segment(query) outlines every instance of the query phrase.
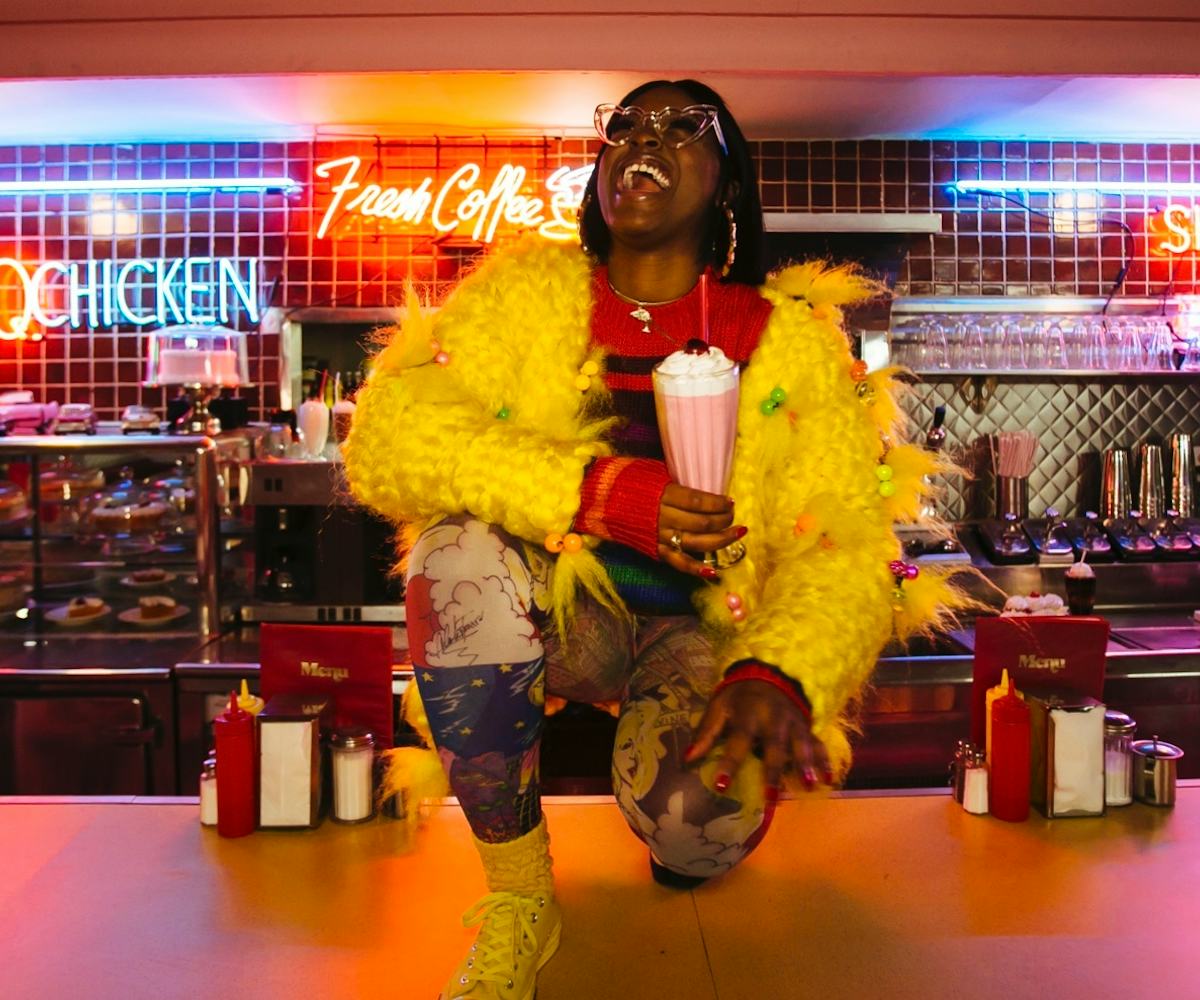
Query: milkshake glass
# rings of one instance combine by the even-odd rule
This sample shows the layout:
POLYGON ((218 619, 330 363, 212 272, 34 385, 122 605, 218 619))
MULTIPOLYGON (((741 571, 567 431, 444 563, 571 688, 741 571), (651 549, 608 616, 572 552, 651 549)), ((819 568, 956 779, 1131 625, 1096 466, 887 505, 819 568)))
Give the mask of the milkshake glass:
POLYGON ((1065 575, 1065 584, 1069 611, 1073 615, 1088 615, 1093 614, 1097 582, 1094 571, 1086 562, 1079 561, 1069 567, 1065 575))
MULTIPOLYGON (((728 487, 736 436, 739 389, 739 369, 719 348, 691 339, 686 348, 667 357, 652 372, 658 425, 668 470, 674 480, 682 485, 722 496, 728 487)), ((707 554, 706 560, 721 566, 732 565, 744 555, 744 545, 735 542, 716 553, 707 554)))

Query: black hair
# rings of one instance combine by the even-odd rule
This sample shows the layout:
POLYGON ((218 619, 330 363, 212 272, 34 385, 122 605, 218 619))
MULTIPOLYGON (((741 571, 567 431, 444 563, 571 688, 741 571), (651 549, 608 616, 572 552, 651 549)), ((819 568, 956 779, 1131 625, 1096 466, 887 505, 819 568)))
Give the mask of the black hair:
MULTIPOLYGON (((677 81, 655 80, 642 84, 623 97, 619 103, 625 107, 649 90, 668 87, 683 90, 697 103, 714 105, 718 110, 718 120, 728 151, 721 159, 718 190, 725 190, 733 182, 737 192, 726 201, 733 212, 737 228, 735 257, 729 272, 722 280, 756 286, 763 282, 765 275, 763 259, 763 221, 756 166, 747 140, 721 96, 707 86, 695 80, 686 79, 677 81)), ((606 262, 611 245, 611 235, 601 213, 597 197, 598 168, 605 146, 599 152, 585 191, 584 210, 580 220, 580 231, 583 244, 599 261, 606 262)), ((714 206, 707 219, 701 245, 709 255, 705 261, 720 272, 727 258, 729 243, 728 219, 720 206, 714 206)))

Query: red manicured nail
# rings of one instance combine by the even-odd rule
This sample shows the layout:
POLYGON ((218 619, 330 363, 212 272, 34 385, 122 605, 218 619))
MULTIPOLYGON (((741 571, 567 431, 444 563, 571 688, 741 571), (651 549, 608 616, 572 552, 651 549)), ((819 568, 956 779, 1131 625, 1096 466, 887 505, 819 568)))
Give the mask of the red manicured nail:
POLYGON ((690 762, 695 752, 695 743, 687 745, 689 746, 683 751, 683 760, 686 762, 690 762))
POLYGON ((742 525, 740 526, 736 526, 735 529, 736 537, 739 539, 743 538, 748 532, 749 530, 747 526, 742 525))
POLYGON ((765 788, 765 798, 768 805, 773 806, 777 804, 779 797, 779 790, 777 786, 770 785, 765 788))
POLYGON ((803 781, 807 789, 810 790, 814 789, 816 785, 816 772, 810 767, 805 767, 802 774, 803 781))
POLYGON ((715 788, 718 793, 723 794, 727 791, 731 783, 731 776, 723 772, 717 775, 715 781, 715 788))
POLYGON ((719 580, 719 575, 717 571, 711 567, 705 566, 701 568, 700 573, 702 577, 708 580, 715 581, 719 580))

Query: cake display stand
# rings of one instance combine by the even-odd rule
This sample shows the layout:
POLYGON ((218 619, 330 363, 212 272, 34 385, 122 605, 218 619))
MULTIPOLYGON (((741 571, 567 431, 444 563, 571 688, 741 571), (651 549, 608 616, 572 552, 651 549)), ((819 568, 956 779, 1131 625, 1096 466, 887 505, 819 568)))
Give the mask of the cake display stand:
POLYGON ((182 434, 215 435, 221 431, 220 419, 212 415, 208 407, 209 401, 217 396, 221 386, 208 386, 197 384, 185 384, 180 387, 189 402, 189 409, 173 422, 171 431, 182 434))

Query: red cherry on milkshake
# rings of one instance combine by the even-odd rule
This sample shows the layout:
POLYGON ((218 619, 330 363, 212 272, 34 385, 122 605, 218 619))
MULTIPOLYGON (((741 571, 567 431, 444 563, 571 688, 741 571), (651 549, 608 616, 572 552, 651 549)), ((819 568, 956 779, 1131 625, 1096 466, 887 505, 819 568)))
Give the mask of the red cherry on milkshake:
POLYGON ((694 355, 704 355, 708 353, 709 345, 704 341, 698 338, 692 338, 687 341, 684 347, 685 354, 694 355))

